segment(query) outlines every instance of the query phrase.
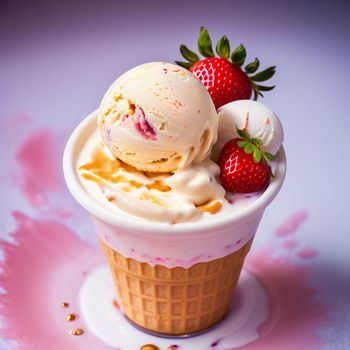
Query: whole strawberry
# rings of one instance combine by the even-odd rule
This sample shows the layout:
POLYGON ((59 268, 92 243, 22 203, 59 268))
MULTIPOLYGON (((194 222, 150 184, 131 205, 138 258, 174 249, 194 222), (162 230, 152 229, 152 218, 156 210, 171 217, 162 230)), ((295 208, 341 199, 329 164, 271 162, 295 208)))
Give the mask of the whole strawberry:
POLYGON ((189 69, 205 85, 209 92, 217 109, 225 104, 236 100, 247 99, 251 97, 252 91, 254 91, 254 100, 257 100, 258 96, 263 97, 262 91, 271 91, 276 86, 263 86, 256 83, 268 80, 274 75, 276 66, 272 66, 258 73, 254 74, 257 70, 260 63, 257 58, 252 62, 248 64, 244 67, 244 72, 241 68, 245 61, 246 55, 245 47, 241 44, 230 54, 230 46, 229 41, 225 35, 219 40, 216 46, 216 51, 219 56, 215 58, 210 37, 207 30, 201 26, 198 42, 198 50, 205 58, 200 60, 197 54, 190 50, 184 45, 180 45, 180 51, 182 55, 188 62, 184 62, 174 61, 179 65, 189 69))
POLYGON ((237 129, 237 132, 241 138, 236 138, 231 140, 226 143, 219 157, 218 164, 220 167, 220 181, 225 190, 231 192, 248 193, 262 191, 268 186, 270 180, 271 172, 269 162, 272 158, 272 154, 261 150, 261 143, 260 139, 254 138, 250 138, 249 134, 244 130, 237 129))

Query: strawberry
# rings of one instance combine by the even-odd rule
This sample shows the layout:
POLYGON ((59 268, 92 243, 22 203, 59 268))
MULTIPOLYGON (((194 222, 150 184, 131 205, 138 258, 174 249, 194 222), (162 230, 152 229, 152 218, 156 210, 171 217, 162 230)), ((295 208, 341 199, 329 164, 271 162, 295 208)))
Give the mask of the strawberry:
POLYGON ((260 139, 250 137, 247 131, 241 130, 237 128, 237 133, 242 138, 236 138, 231 140, 226 143, 219 157, 218 164, 220 167, 220 177, 221 183, 225 190, 231 192, 250 193, 264 190, 268 185, 270 180, 271 170, 269 163, 272 158, 272 154, 262 151, 261 148, 262 143, 260 139))
POLYGON ((221 106, 232 101, 243 99, 250 99, 252 91, 252 87, 248 77, 237 65, 230 63, 227 59, 213 57, 202 60, 195 63, 191 66, 190 71, 198 78, 199 78, 208 90, 213 100, 214 104, 217 109, 221 106))
POLYGON ((179 65, 188 69, 205 85, 209 92, 217 109, 226 103, 242 99, 250 99, 253 90, 254 94, 254 100, 257 100, 258 96, 263 97, 262 91, 271 91, 276 86, 265 86, 257 84, 257 82, 262 82, 271 78, 275 73, 276 66, 272 66, 258 73, 256 73, 260 63, 258 58, 244 67, 244 72, 241 68, 245 61, 246 55, 246 48, 241 44, 236 47, 230 57, 230 46, 229 41, 225 35, 219 40, 216 46, 216 51, 219 57, 214 57, 211 40, 207 30, 201 26, 198 42, 198 51, 206 58, 200 59, 198 55, 189 49, 184 45, 180 45, 180 51, 182 55, 188 62, 174 61, 179 65))

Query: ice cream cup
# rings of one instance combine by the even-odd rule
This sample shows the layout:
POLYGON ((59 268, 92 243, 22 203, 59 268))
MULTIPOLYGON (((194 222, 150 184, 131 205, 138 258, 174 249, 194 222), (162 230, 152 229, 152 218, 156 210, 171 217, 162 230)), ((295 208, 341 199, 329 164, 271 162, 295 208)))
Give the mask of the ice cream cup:
POLYGON ((155 222, 117 214, 101 204, 86 191, 78 172, 77 158, 89 136, 96 130, 96 112, 93 112, 77 127, 70 137, 65 148, 63 163, 65 179, 69 189, 77 201, 91 214, 97 230, 101 246, 107 258, 116 289, 117 299, 126 317, 137 326, 147 331, 168 336, 186 336, 209 329, 225 317, 229 310, 234 291, 244 262, 265 209, 272 201, 279 191, 284 180, 286 169, 285 153, 282 146, 276 156, 275 177, 263 194, 246 207, 237 211, 232 210, 232 215, 220 216, 220 212, 215 215, 215 220, 172 224, 155 222))

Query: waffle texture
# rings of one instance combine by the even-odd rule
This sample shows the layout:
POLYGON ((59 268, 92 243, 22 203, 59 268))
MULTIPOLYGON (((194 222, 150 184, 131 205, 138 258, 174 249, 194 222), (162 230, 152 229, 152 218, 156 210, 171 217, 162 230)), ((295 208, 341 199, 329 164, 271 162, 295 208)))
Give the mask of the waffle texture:
POLYGON ((223 318, 229 310, 231 299, 241 271, 244 260, 251 246, 253 238, 239 250, 225 257, 208 262, 196 264, 187 269, 181 267, 167 268, 161 265, 154 266, 129 258, 124 257, 100 240, 101 246, 107 258, 123 311, 128 318, 139 326, 149 331, 166 335, 184 335, 202 331, 213 326, 223 318))

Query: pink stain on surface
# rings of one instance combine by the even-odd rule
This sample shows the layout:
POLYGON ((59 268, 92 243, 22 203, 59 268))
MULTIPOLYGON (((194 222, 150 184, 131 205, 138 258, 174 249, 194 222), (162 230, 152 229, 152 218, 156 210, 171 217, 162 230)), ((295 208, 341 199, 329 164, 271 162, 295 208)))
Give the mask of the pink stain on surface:
POLYGON ((22 127, 30 122, 31 120, 30 116, 24 113, 21 113, 9 118, 8 119, 9 124, 13 127, 22 127))
POLYGON ((61 174, 60 164, 57 160, 58 155, 54 143, 54 138, 50 131, 44 130, 40 130, 33 134, 24 141, 16 154, 16 158, 20 171, 20 176, 19 183, 22 190, 32 205, 39 206, 47 205, 47 198, 46 191, 55 191, 59 189, 61 185, 58 174, 61 174))
POLYGON ((96 249, 82 242, 65 226, 57 222, 40 220, 34 220, 19 212, 13 214, 17 227, 13 235, 17 243, 14 245, 0 240, 0 247, 4 253, 5 260, 0 261, 0 265, 4 273, 0 274, 0 285, 6 292, 0 299, 0 309, 5 323, 0 331, 1 337, 13 340, 17 343, 12 349, 19 350, 29 350, 48 349, 52 350, 75 349, 86 349, 87 343, 93 349, 109 349, 88 333, 81 317, 72 322, 66 322, 65 318, 68 313, 73 313, 79 316, 78 291, 84 279, 82 271, 90 271, 102 262, 102 257, 96 249), (69 331, 77 327, 86 330, 84 334, 76 337, 69 335, 69 331), (69 302, 69 308, 60 308, 61 302, 69 302))
POLYGON ((275 232, 276 235, 281 237, 294 234, 298 229, 303 222, 308 218, 308 213, 305 211, 299 211, 294 214, 278 227, 275 232))
POLYGON ((283 247, 290 250, 294 249, 297 245, 297 242, 293 240, 290 239, 283 242, 283 247))
POLYGON ((53 208, 52 210, 51 208, 51 213, 58 217, 58 218, 65 219, 70 218, 73 214, 71 210, 67 208, 53 208))
POLYGON ((298 257, 302 258, 303 259, 308 259, 316 257, 318 253, 317 252, 315 249, 309 248, 304 248, 297 253, 298 257))
POLYGON ((273 251, 266 250, 262 250, 248 256, 245 267, 257 277, 267 293, 269 298, 270 310, 270 314, 269 318, 259 329, 260 339, 243 347, 242 349, 249 350, 276 349, 290 350, 301 349, 305 350, 310 349, 316 349, 324 343, 323 339, 318 335, 318 330, 329 322, 327 318, 329 307, 316 301, 319 291, 309 286, 310 268, 303 266, 295 265, 285 258, 273 258, 273 251))

